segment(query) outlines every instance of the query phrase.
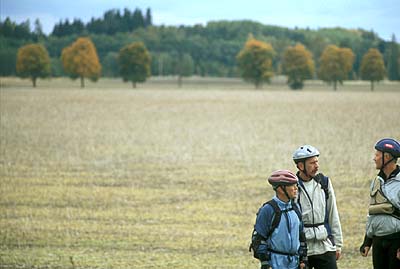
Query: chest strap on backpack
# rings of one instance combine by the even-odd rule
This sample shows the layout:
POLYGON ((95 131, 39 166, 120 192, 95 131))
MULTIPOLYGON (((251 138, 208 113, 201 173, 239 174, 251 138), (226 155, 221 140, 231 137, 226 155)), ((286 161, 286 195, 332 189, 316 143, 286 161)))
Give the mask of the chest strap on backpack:
POLYGON ((325 222, 321 223, 311 224, 304 224, 304 227, 307 228, 316 228, 320 226, 325 225, 325 222))
POLYGON ((296 256, 299 254, 297 253, 292 253, 280 251, 270 248, 268 248, 268 252, 269 251, 276 254, 288 256, 296 256))

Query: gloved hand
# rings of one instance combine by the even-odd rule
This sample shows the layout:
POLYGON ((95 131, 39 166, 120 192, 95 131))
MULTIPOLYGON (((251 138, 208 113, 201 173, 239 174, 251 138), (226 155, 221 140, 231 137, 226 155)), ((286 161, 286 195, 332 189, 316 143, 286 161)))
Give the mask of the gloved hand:
POLYGON ((271 265, 267 262, 269 261, 264 261, 262 262, 261 263, 261 269, 272 269, 271 265))
POLYGON ((305 259, 300 260, 299 268, 302 269, 307 269, 309 268, 308 264, 308 260, 307 258, 305 259))
POLYGON ((364 240, 361 246, 360 247, 360 252, 362 256, 366 257, 368 254, 370 248, 372 244, 372 239, 367 237, 365 234, 364 240))

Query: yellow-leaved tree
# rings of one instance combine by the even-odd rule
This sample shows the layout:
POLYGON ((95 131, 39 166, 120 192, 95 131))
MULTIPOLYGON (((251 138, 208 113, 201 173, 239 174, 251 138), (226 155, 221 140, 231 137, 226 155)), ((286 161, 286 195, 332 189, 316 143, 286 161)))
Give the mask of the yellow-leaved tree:
POLYGON ((287 76, 288 80, 288 85, 293 89, 302 89, 304 85, 303 81, 312 77, 314 73, 314 63, 313 58, 311 52, 306 49, 302 44, 297 44, 294 46, 288 47, 285 51, 283 57, 283 61, 282 65, 283 73, 287 76))
POLYGON ((82 88, 86 87, 83 79, 88 78, 93 81, 97 81, 99 79, 101 72, 101 67, 95 46, 89 38, 80 37, 72 45, 63 49, 62 52, 61 58, 64 70, 72 79, 80 78, 82 88))
POLYGON ((347 79, 352 68, 355 57, 351 49, 347 48, 340 48, 334 45, 330 45, 325 48, 320 58, 319 78, 328 83, 333 83, 334 90, 337 90, 337 82, 343 85, 343 80, 347 79))
POLYGON ((374 89, 374 83, 375 81, 380 82, 378 81, 383 80, 386 73, 383 57, 382 55, 377 49, 371 48, 363 57, 361 62, 360 71, 361 78, 364 80, 367 80, 371 82, 371 91, 375 90, 374 89))
POLYGON ((19 48, 17 55, 16 68, 17 75, 23 78, 29 77, 32 81, 34 87, 36 87, 37 78, 44 78, 50 76, 51 70, 51 63, 50 58, 46 49, 43 45, 39 44, 29 44, 19 48))
POLYGON ((238 53, 237 57, 237 61, 239 69, 244 80, 250 82, 254 84, 256 88, 260 88, 264 82, 270 82, 270 78, 274 75, 273 74, 272 62, 275 55, 275 52, 272 46, 268 43, 263 42, 255 39, 254 37, 250 36, 245 45, 243 49, 238 53))

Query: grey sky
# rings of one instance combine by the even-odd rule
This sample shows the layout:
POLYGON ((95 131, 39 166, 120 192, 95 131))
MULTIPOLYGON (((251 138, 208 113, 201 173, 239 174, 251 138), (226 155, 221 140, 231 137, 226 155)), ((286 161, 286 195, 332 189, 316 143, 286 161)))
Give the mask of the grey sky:
POLYGON ((78 1, 44 0, 0 0, 0 9, 1 21, 8 17, 19 23, 29 18, 32 24, 35 19, 39 18, 43 26, 43 30, 47 33, 51 32, 55 24, 61 20, 78 18, 87 23, 92 17, 99 18, 106 11, 113 8, 122 10, 126 7, 131 10, 139 7, 144 13, 147 8, 151 8, 154 25, 182 25, 205 24, 209 21, 222 20, 236 20, 247 19, 260 22, 264 24, 268 24, 292 28, 296 27, 316 29, 326 27, 341 27, 349 29, 361 28, 367 30, 372 30, 385 40, 390 40, 392 35, 395 34, 398 42, 400 37, 400 1, 396 0, 327 0, 323 1, 309 0, 249 0, 245 1, 223 0, 137 0, 133 1, 125 0, 82 0, 78 1))

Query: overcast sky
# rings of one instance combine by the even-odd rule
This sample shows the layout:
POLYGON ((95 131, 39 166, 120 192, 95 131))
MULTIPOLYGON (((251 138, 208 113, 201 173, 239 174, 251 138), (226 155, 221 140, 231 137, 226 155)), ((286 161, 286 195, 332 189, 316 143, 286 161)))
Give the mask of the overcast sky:
POLYGON ((78 18, 87 23, 92 17, 99 18, 109 9, 121 9, 127 8, 132 11, 136 8, 141 9, 144 15, 147 8, 151 9, 154 25, 184 25, 205 24, 210 21, 223 20, 238 20, 247 19, 267 24, 292 28, 296 27, 316 29, 326 27, 341 27, 349 29, 359 29, 372 30, 385 40, 391 40, 392 34, 396 34, 396 41, 400 40, 400 0, 246 0, 242 1, 228 0, 138 0, 131 1, 127 0, 6 0, 0 0, 1 21, 4 21, 6 17, 10 17, 12 21, 19 23, 28 19, 33 23, 36 18, 40 19, 45 33, 49 33, 53 30, 54 24, 61 20, 78 18))

